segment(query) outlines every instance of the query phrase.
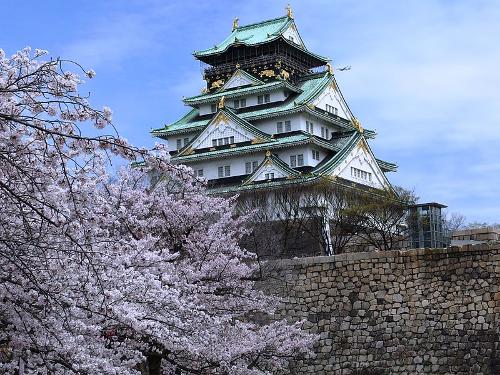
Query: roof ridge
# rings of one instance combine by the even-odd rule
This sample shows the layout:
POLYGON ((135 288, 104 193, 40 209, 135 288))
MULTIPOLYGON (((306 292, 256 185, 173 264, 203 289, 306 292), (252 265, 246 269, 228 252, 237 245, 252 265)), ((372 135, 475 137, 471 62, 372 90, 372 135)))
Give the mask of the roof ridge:
POLYGON ((289 17, 285 15, 286 16, 283 16, 271 19, 253 23, 241 26, 239 26, 234 30, 237 31, 238 31, 242 29, 248 29, 267 24, 282 20, 282 19, 286 18, 288 19, 289 17))

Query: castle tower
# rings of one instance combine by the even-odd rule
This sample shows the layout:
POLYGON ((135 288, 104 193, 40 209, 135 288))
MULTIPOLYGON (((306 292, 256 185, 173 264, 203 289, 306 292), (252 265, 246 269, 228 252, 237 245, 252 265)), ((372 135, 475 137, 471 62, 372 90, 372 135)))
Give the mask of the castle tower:
POLYGON ((207 85, 202 94, 185 98, 183 103, 192 108, 183 117, 165 127, 153 130, 152 135, 167 141, 171 152, 171 162, 191 166, 197 175, 207 179, 212 190, 218 193, 226 193, 310 183, 325 177, 353 185, 361 185, 379 189, 391 187, 384 172, 395 171, 397 165, 376 159, 368 144, 368 139, 375 137, 375 132, 362 127, 350 110, 338 86, 333 69, 328 59, 308 50, 297 29, 291 10, 289 8, 286 16, 240 27, 236 18, 232 31, 225 40, 211 48, 195 52, 194 57, 202 62, 207 85))

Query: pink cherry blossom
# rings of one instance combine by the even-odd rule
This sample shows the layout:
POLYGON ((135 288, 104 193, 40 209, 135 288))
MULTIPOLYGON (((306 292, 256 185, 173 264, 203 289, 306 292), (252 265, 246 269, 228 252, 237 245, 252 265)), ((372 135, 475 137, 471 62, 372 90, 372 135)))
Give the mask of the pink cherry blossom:
POLYGON ((78 64, 58 59, 42 61, 44 54, 37 49, 33 58, 28 47, 9 58, 0 50, 0 264, 0 374, 138 374, 149 366, 149 373, 218 374, 268 374, 285 369, 290 358, 308 353, 316 338, 301 331, 302 322, 290 323, 273 315, 281 300, 255 289, 253 278, 258 273, 254 255, 237 245, 245 230, 246 218, 233 215, 234 200, 208 195, 190 168, 171 165, 165 148, 159 145, 150 151, 134 147, 118 135, 89 137, 83 131, 90 125, 111 128, 111 110, 96 111, 77 91, 82 82, 75 70, 89 76, 78 64), (133 167, 123 168, 116 177, 108 175, 107 163, 111 154, 136 162, 133 167), (152 188, 148 181, 153 174, 160 177, 152 188))

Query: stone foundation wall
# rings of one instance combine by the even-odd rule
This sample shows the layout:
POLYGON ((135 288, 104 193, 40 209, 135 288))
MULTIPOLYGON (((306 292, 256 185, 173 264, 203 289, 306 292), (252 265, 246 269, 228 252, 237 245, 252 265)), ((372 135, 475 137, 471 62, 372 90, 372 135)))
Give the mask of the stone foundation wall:
POLYGON ((315 349, 316 358, 299 361, 293 365, 294 374, 410 374, 417 373, 440 374, 500 374, 500 243, 492 245, 480 245, 458 248, 346 254, 330 257, 314 257, 270 262, 263 271, 266 279, 263 287, 279 293, 286 299, 281 313, 293 319, 306 319, 305 328, 319 335, 320 339, 315 349))

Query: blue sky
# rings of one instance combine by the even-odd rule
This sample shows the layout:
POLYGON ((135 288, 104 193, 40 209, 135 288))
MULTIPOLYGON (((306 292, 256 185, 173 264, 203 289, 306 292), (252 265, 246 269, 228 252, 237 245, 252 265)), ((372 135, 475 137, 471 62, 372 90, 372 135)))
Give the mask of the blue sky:
MULTIPOLYGON (((451 212, 461 212, 470 221, 500 222, 500 66, 500 1, 434 1, 426 0, 404 1, 322 1, 291 1, 298 28, 308 49, 331 58, 335 67, 351 65, 350 71, 336 73, 340 86, 351 108, 365 128, 377 130, 378 136, 371 144, 378 158, 399 163, 399 172, 388 175, 393 183, 416 190, 422 201, 437 201, 448 205, 451 212)), ((187 110, 181 102, 182 97, 199 93, 203 85, 199 63, 192 56, 193 51, 211 46, 229 34, 234 16, 240 17, 240 25, 285 15, 286 1, 162 1, 158 0, 116 1, 21 1, 1 0, 2 28, 0 47, 10 54, 27 45, 49 50, 52 55, 73 59, 96 71, 98 75, 84 87, 91 92, 91 102, 97 106, 109 105, 113 110, 115 122, 121 134, 137 146, 151 146, 154 141, 149 135, 149 130, 175 120, 187 110)))

